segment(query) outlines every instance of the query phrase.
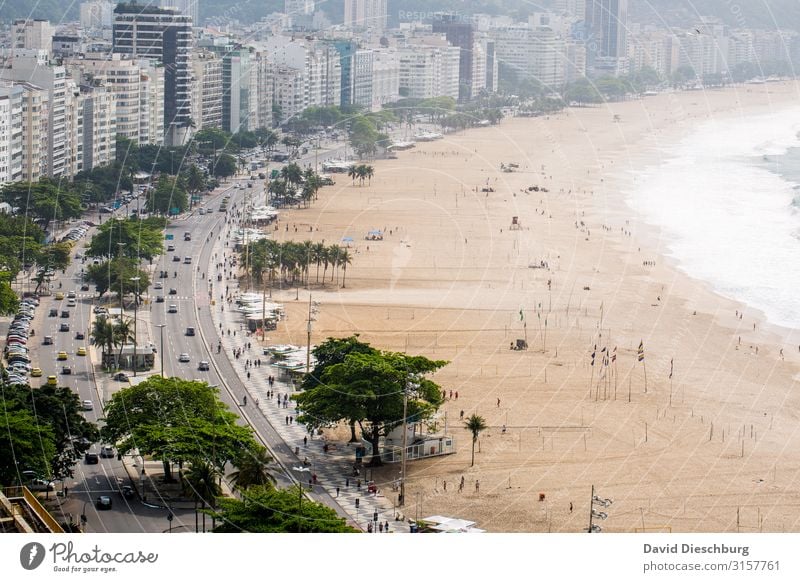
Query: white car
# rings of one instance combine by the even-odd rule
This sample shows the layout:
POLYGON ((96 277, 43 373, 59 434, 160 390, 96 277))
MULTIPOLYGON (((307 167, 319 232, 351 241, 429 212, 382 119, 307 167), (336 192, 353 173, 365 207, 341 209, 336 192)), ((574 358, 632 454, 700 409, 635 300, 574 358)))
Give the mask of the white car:
POLYGON ((156 283, 155 281, 154 288, 157 289, 163 289, 163 284, 161 281, 157 281, 156 283))
POLYGON ((188 353, 181 353, 178 358, 179 362, 186 363, 190 362, 190 357, 188 353))
POLYGON ((168 309, 168 313, 177 313, 178 311, 177 305, 173 304, 170 304, 168 309))
POLYGON ((93 402, 90 400, 83 400, 82 404, 83 410, 93 410, 93 402))

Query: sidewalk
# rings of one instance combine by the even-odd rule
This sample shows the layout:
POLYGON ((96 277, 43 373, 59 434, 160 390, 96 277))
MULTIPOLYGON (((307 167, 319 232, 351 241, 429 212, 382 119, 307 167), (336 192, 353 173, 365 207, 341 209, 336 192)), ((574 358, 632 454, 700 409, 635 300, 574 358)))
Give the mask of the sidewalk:
MULTIPOLYGON (((308 472, 292 471, 292 477, 306 484, 314 473, 318 478, 315 487, 321 487, 338 502, 360 529, 367 531, 367 522, 372 522, 376 511, 380 522, 390 524, 390 531, 406 530, 405 522, 395 522, 395 510, 391 500, 386 498, 380 490, 375 493, 368 493, 364 470, 359 477, 352 477, 352 468, 355 457, 354 450, 348 446, 327 453, 323 451, 324 440, 310 434, 306 426, 294 422, 297 410, 291 396, 295 391, 293 384, 286 380, 280 370, 267 364, 267 357, 262 355, 262 347, 255 334, 251 335, 244 329, 242 316, 229 305, 218 305, 212 308, 212 318, 215 329, 231 330, 231 335, 222 336, 222 349, 249 392, 248 408, 256 406, 288 445, 295 451, 293 466, 302 466, 303 458, 309 459, 308 472), (248 380, 244 361, 262 358, 262 366, 249 368, 251 375, 248 380), (276 377, 272 390, 277 398, 268 398, 268 376, 276 377), (236 349, 241 349, 242 356, 237 360, 233 355, 236 349), (284 395, 288 395, 287 408, 282 405, 284 395), (362 480, 361 490, 357 488, 357 478, 362 480), (303 441, 304 437, 308 438, 307 445, 303 441), (221 307, 229 307, 222 312, 221 307)), ((234 251, 225 245, 224 235, 211 251, 221 257, 225 253, 226 265, 234 251)), ((233 296, 238 289, 238 281, 225 277, 224 281, 233 296)), ((210 269, 210 277, 215 278, 220 269, 210 269)), ((228 223, 226 233, 236 225, 228 223)), ((231 270, 228 265, 223 272, 231 270)))

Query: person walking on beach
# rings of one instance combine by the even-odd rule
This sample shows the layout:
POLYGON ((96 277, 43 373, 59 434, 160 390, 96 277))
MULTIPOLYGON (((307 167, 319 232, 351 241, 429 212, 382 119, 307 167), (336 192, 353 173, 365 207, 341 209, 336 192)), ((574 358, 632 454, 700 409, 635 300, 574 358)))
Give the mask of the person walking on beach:
POLYGON ((501 407, 500 406, 501 401, 500 398, 497 398, 497 407, 501 407))
POLYGON ((475 485, 475 489, 476 493, 479 492, 479 482, 476 478, 475 485))

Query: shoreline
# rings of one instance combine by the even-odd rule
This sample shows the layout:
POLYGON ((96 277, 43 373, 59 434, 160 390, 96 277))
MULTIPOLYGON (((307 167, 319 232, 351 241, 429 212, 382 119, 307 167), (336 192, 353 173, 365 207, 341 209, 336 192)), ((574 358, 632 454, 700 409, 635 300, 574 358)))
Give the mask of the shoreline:
MULTIPOLYGON (((792 454, 791 410, 800 403, 781 388, 799 370, 797 359, 776 364, 771 343, 785 336, 784 329, 771 329, 751 307, 740 325, 732 321, 741 304, 716 293, 707 282, 689 277, 664 251, 664 236, 628 207, 619 172, 630 177, 649 160, 665 159, 647 143, 679 137, 696 118, 742 115, 759 107, 757 97, 777 91, 782 101, 793 97, 793 83, 739 93, 734 89, 704 95, 708 108, 691 103, 699 94, 676 94, 540 118, 506 119, 497 128, 476 128, 399 153, 399 159, 375 162, 376 174, 370 186, 351 186, 348 179, 322 191, 314 208, 286 212, 283 221, 319 225, 314 240, 354 237, 355 259, 347 274, 347 290, 312 291, 322 304, 315 340, 362 331, 362 339, 384 349, 402 349, 452 361, 434 379, 462 396, 444 404, 459 453, 410 465, 409 490, 423 498, 424 512, 471 518, 488 531, 581 531, 589 481, 617 500, 605 531, 631 531, 643 519, 680 531, 730 531, 729 496, 749 512, 756 492, 739 480, 743 474, 764 476, 781 461, 790 484, 800 473, 800 455, 792 454), (483 434, 475 468, 469 468, 469 440, 457 421, 461 410, 483 414, 491 428, 483 434), (610 374, 601 387, 588 360, 595 344, 620 350, 612 389, 610 374), (528 352, 508 352, 508 341, 522 334, 518 312, 522 306, 527 318, 528 352), (401 229, 378 244, 360 240, 369 225, 401 229), (649 386, 646 394, 635 348, 644 339, 649 386), (466 474, 468 495, 443 490, 441 480, 454 482, 466 474), (486 181, 500 186, 483 198, 469 188, 486 181), (525 182, 547 187, 551 191, 532 195, 518 192, 525 182), (521 163, 520 171, 508 174, 498 172, 498 161, 521 163), (524 230, 508 232, 511 215, 520 216, 524 230), (608 172, 603 166, 616 157, 626 161, 608 172), (546 260, 550 269, 527 269, 536 260, 546 260), (685 112, 683 124, 670 123, 676 110, 685 112), (738 325, 745 347, 731 344, 738 325), (666 381, 672 358, 676 362, 674 382, 666 381), (754 436, 731 437, 743 430, 749 424, 754 436), (656 267, 642 269, 641 260, 656 260, 656 267), (515 147, 516 155, 498 153, 505 146, 515 147), (542 317, 550 322, 546 339, 541 326, 542 317), (575 435, 557 428, 585 427, 575 435), (480 494, 471 490, 473 480, 480 479, 480 494), (757 357, 747 344, 764 346, 757 357), (534 502, 539 492, 546 493, 546 503, 534 502), (558 166, 559 157, 580 162, 558 166), (571 225, 583 219, 586 233, 571 225), (755 317, 759 330, 746 334, 755 317), (710 422, 718 428, 709 439, 710 422), (587 157, 599 149, 603 157, 587 157)), ((770 479, 771 498, 759 501, 765 531, 777 531, 798 519, 794 511, 781 508, 800 499, 778 476, 770 479)), ((299 341, 306 333, 301 307, 287 300, 288 318, 272 336, 275 341, 299 341)), ((398 469, 387 466, 380 474, 388 481, 398 469)))

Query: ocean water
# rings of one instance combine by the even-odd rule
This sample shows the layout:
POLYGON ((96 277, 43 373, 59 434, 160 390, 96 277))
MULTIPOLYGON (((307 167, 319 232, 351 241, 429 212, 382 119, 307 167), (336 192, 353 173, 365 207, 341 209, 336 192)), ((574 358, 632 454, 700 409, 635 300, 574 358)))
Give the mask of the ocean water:
POLYGON ((647 223, 659 226, 665 238, 667 252, 688 275, 709 282, 717 292, 763 311, 770 322, 792 328, 800 327, 800 136, 800 106, 749 117, 712 120, 699 125, 679 143, 665 146, 664 162, 647 168, 637 176, 637 185, 628 193, 627 202, 647 223))

